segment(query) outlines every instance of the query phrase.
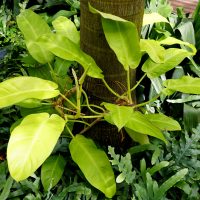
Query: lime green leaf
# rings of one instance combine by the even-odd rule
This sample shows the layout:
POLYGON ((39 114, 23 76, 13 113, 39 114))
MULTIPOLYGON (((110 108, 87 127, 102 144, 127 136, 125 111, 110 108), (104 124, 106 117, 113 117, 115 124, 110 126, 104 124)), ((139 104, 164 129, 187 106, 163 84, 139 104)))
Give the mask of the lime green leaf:
POLYGON ((172 45, 176 44, 183 45, 190 48, 191 49, 193 53, 191 54, 195 55, 197 50, 196 49, 194 45, 187 42, 182 41, 172 37, 168 37, 165 39, 158 42, 162 45, 172 45))
POLYGON ((42 184, 45 190, 47 191, 54 187, 59 181, 61 178, 64 171, 65 166, 66 164, 66 160, 62 157, 64 156, 58 155, 53 155, 55 156, 50 156, 43 164, 41 170, 41 178, 42 184))
POLYGON ((155 78, 163 74, 172 69, 182 62, 187 56, 191 56, 191 53, 183 49, 170 48, 170 49, 165 50, 165 56, 164 63, 157 63, 153 62, 150 58, 148 59, 147 60, 142 67, 142 70, 148 74, 146 75, 150 78, 155 78))
POLYGON ((181 130, 181 128, 178 122, 175 120, 163 114, 146 114, 148 115, 144 115, 153 125, 162 130, 174 131, 181 130))
POLYGON ((105 194, 106 197, 111 198, 115 195, 116 190, 116 186, 114 174, 111 166, 107 156, 104 151, 98 149, 94 143, 91 139, 88 139, 81 135, 76 135, 72 140, 69 146, 70 151, 72 158, 77 164, 78 165, 88 181, 92 185, 98 189, 105 194))
POLYGON ((69 19, 65 17, 61 16, 57 18, 52 22, 52 24, 53 26, 56 31, 56 33, 61 34, 63 34, 65 36, 73 42, 77 44, 81 43, 80 42, 80 35, 79 31, 77 31, 75 24, 69 19))
POLYGON ((146 118, 143 114, 137 111, 132 114, 132 115, 129 119, 125 126, 125 127, 135 131, 139 133, 152 136, 162 140, 166 143, 167 143, 166 139, 165 138, 159 129, 156 127, 148 120, 146 118))
POLYGON ((101 104, 105 106, 105 107, 109 112, 104 117, 105 120, 110 123, 117 126, 119 131, 126 123, 127 123, 133 112, 133 109, 130 107, 124 106, 120 106, 115 104, 107 103, 106 103, 101 104))
POLYGON ((160 45, 158 41, 153 40, 149 40, 141 39, 140 42, 140 47, 142 52, 146 52, 155 63, 163 63, 164 61, 165 49, 161 46, 160 45))
POLYGON ((60 92, 57 90, 57 84, 53 82, 45 80, 35 77, 27 77, 23 76, 21 77, 17 77, 9 79, 1 83, 0 84, 0 108, 10 106, 18 103, 27 99, 33 98, 42 100, 43 99, 47 99, 52 98, 58 96, 60 92))
POLYGON ((17 16, 17 23, 19 28, 23 34, 25 38, 26 44, 29 52, 32 56, 34 59, 43 64, 52 61, 53 57, 53 54, 47 50, 41 45, 37 43, 37 40, 41 35, 46 34, 51 34, 51 30, 47 23, 38 15, 31 10, 25 10, 17 16))
POLYGON ((27 178, 34 173, 49 156, 57 142, 58 139, 64 128, 65 124, 65 120, 59 116, 55 114, 51 115, 50 117, 48 113, 40 113, 38 114, 32 114, 25 117, 20 124, 12 131, 10 139, 8 144, 7 153, 8 165, 11 176, 17 181, 23 180, 27 178))
POLYGON ((127 128, 125 128, 125 129, 128 134, 133 140, 134 141, 140 143, 142 145, 149 144, 150 143, 149 140, 148 136, 137 132, 131 129, 127 128))
POLYGON ((183 93, 194 94, 200 94, 200 78, 195 78, 188 76, 183 76, 182 78, 178 79, 170 79, 166 81, 163 83, 167 90, 174 91, 172 92, 178 91, 183 93))
POLYGON ((81 64, 85 70, 88 70, 87 75, 92 77, 94 78, 98 78, 102 79, 103 77, 102 71, 96 64, 93 58, 83 52, 78 45, 73 42, 66 37, 61 34, 51 34, 41 37, 39 40, 41 44, 45 45, 46 48, 54 54, 59 57, 63 59, 71 61, 75 61, 81 64))
POLYGON ((133 69, 137 68, 139 64, 141 59, 141 55, 139 42, 139 38, 137 28, 135 24, 131 22, 110 14, 104 13, 99 11, 94 8, 89 4, 89 8, 91 12, 96 14, 97 13, 101 15, 102 19, 102 24, 105 36, 108 43, 111 48, 115 53, 120 63, 124 66, 125 70, 128 70, 129 67, 133 69))
POLYGON ((164 22, 169 23, 167 19, 159 14, 157 13, 152 13, 148 14, 144 14, 143 21, 143 26, 150 24, 152 24, 160 22, 164 22))

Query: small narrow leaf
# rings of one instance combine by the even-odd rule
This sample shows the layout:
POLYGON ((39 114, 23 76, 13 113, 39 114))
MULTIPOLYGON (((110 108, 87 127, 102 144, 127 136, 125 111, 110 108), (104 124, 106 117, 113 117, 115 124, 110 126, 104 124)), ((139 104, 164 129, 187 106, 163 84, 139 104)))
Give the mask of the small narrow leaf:
POLYGON ((162 199, 162 198, 166 192, 178 182, 185 177, 185 176, 188 172, 188 169, 184 168, 186 169, 183 169, 178 172, 173 176, 163 183, 160 187, 154 198, 157 199, 162 199))
POLYGON ((54 187, 59 181, 61 178, 64 171, 65 166, 66 164, 66 160, 62 157, 64 156, 58 155, 53 155, 55 156, 50 156, 43 164, 41 170, 41 178, 42 184, 45 190, 47 191, 54 187))
POLYGON ((156 23, 160 22, 164 22, 169 23, 167 19, 159 14, 157 13, 150 13, 148 14, 144 14, 143 21, 143 26, 156 23))
POLYGON ((191 56, 191 53, 183 49, 170 48, 170 49, 165 50, 165 56, 164 63, 157 63, 153 62, 150 58, 148 59, 147 60, 142 67, 142 70, 148 74, 146 75, 150 78, 155 78, 163 74, 172 69, 182 62, 186 57, 191 56))
POLYGON ((59 95, 59 90, 56 90, 58 87, 56 83, 38 78, 36 77, 32 77, 20 76, 22 77, 17 77, 9 79, 1 83, 0 84, 0 108, 10 106, 18 103, 27 99, 29 99, 33 98, 42 100, 43 99, 47 99, 55 97, 59 95))
POLYGON ((146 52, 155 63, 162 63, 164 62, 165 50, 162 46, 160 46, 159 42, 154 40, 147 40, 141 39, 140 42, 140 47, 142 52, 146 52))
POLYGON ((19 28, 22 32, 25 38, 26 43, 28 50, 34 59, 43 64, 46 63, 51 62, 53 58, 53 54, 47 50, 41 45, 38 42, 37 44, 37 40, 41 35, 46 34, 51 34, 51 30, 47 23, 37 14, 32 11, 27 9, 20 13, 21 14, 17 16, 17 23, 19 28))
POLYGON ((162 140, 166 143, 167 143, 166 139, 165 138, 158 128, 156 127, 148 120, 146 118, 142 113, 135 111, 129 119, 125 126, 125 127, 135 131, 139 133, 152 136, 162 140))
POLYGON ((144 115, 153 125, 162 130, 174 131, 181 130, 181 128, 178 122, 175 120, 163 114, 146 114, 148 115, 144 115))
POLYGON ((125 124, 127 123, 133 112, 133 109, 131 107, 121 106, 109 103, 103 103, 102 105, 106 106, 104 107, 110 112, 104 116, 104 119, 108 122, 112 124, 117 126, 119 130, 124 127, 125 124))
POLYGON ((106 197, 111 198, 115 195, 116 190, 116 186, 114 174, 111 166, 107 156, 104 151, 98 149, 94 143, 91 139, 88 139, 81 135, 76 135, 72 140, 69 146, 70 151, 72 158, 77 164, 78 165, 88 181, 92 185, 98 189, 105 194, 106 197))
POLYGON ((34 173, 49 156, 53 150, 53 149, 56 144, 58 139, 64 128, 65 124, 65 120, 59 116, 55 114, 51 115, 50 117, 48 113, 40 113, 38 114, 33 114, 26 116, 18 126, 12 131, 10 139, 8 144, 7 153, 8 165, 11 176, 17 181, 23 180, 27 178, 34 173))
POLYGON ((66 17, 61 16, 57 18, 52 22, 52 24, 53 26, 56 31, 56 33, 61 34, 62 34, 72 41, 73 42, 77 44, 81 43, 80 42, 80 35, 79 31, 77 31, 75 24, 69 19, 66 17))
POLYGON ((92 77, 94 78, 98 78, 102 79, 103 77, 102 70, 98 67, 93 58, 86 54, 81 50, 79 45, 76 44, 70 40, 66 37, 61 34, 52 34, 41 37, 39 40, 41 44, 45 45, 46 48, 54 54, 59 57, 63 59, 71 61, 75 61, 82 65, 82 67, 86 70, 88 70, 87 75, 92 77))
POLYGON ((89 8, 91 12, 97 14, 97 13, 101 15, 102 19, 102 24, 105 36, 108 43, 111 48, 115 53, 120 63, 123 65, 125 70, 128 70, 129 67, 133 69, 137 68, 139 64, 141 59, 141 55, 139 41, 138 31, 136 25, 133 23, 116 16, 98 11, 89 4, 89 8))
POLYGON ((200 94, 200 78, 195 78, 188 76, 184 76, 180 79, 170 79, 166 81, 163 83, 167 90, 174 91, 174 92, 177 91, 190 94, 200 94))
POLYGON ((151 168, 147 170, 150 174, 152 176, 153 175, 157 172, 161 170, 161 169, 166 167, 169 166, 169 162, 167 161, 163 161, 157 164, 151 168))

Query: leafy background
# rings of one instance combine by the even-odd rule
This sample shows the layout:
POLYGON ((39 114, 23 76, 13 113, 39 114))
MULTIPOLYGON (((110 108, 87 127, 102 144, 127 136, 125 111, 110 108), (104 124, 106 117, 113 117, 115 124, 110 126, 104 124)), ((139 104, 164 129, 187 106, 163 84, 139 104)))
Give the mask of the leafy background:
MULTIPOLYGON (((148 200, 159 199, 163 199, 200 200, 200 141, 200 95, 187 95, 177 92, 168 98, 164 95, 161 100, 149 104, 147 108, 152 111, 159 111, 173 117, 178 120, 183 128, 182 132, 178 131, 174 133, 164 132, 169 142, 165 145, 156 139, 151 139, 151 144, 147 145, 140 145, 136 144, 125 153, 118 154, 113 147, 106 149, 115 172, 117 184, 117 193, 114 199, 124 200, 131 199, 148 200)), ((62 177, 56 185, 50 190, 45 190, 42 185, 41 175, 44 171, 40 168, 33 176, 23 181, 16 182, 9 176, 6 159, 6 149, 10 131, 10 125, 19 118, 22 114, 17 107, 2 109, 0 113, 0 186, 0 199, 60 199, 106 199, 103 195, 89 184, 85 179, 82 173, 75 164, 71 162, 70 155, 67 149, 69 145, 66 137, 60 138, 53 152, 56 155, 61 155, 59 159, 65 167, 64 171, 57 175, 62 177), (62 156, 65 156, 65 162, 62 162, 62 156)), ((10 0, 2 3, 0 11, 0 81, 21 75, 31 75, 37 72, 31 66, 39 65, 30 58, 25 49, 25 45, 16 23, 16 17, 19 13, 20 7, 27 7, 33 9, 43 17, 49 24, 58 16, 65 16, 71 19, 79 29, 79 9, 80 3, 76 0, 39 0, 33 3, 32 1, 14 1, 10 0)), ((200 77, 199 56, 200 45, 199 40, 200 23, 199 19, 200 3, 197 6, 196 10, 193 15, 186 14, 180 7, 175 14, 166 0, 154 0, 150 1, 146 0, 146 4, 145 13, 157 12, 168 19, 170 23, 158 23, 154 25, 146 26, 142 29, 141 37, 147 39, 153 39, 158 40, 164 36, 172 36, 195 45, 197 49, 197 55, 193 58, 185 59, 181 64, 161 77, 154 80, 150 83, 146 78, 141 84, 137 92, 141 103, 142 102, 149 99, 155 95, 155 91, 160 91, 160 82, 166 78, 176 78, 188 74, 195 77, 200 77)), ((39 74, 44 77, 44 72, 39 74)), ((47 160, 46 166, 51 161, 47 160)))

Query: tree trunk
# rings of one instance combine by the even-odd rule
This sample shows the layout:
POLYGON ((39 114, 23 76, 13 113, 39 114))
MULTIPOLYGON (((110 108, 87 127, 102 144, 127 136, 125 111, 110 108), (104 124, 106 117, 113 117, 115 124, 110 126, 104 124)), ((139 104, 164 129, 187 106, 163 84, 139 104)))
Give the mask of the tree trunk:
MULTIPOLYGON (((97 64, 102 70, 106 81, 112 89, 122 95, 127 89, 126 72, 118 61, 116 56, 109 46, 105 38, 102 27, 101 22, 100 16, 91 13, 88 8, 88 1, 94 7, 99 10, 103 12, 112 14, 133 22, 135 23, 138 29, 139 35, 141 30, 144 8, 144 0, 81 0, 81 25, 80 29, 81 41, 81 46, 82 50, 88 54, 93 57, 97 64)), ((87 134, 98 142, 115 146, 118 146, 124 143, 124 138, 125 138, 123 133, 119 134, 115 128, 111 126, 104 122, 97 125, 90 130, 87 134)), ((104 101, 114 103, 116 99, 107 89, 104 85, 101 80, 88 77, 85 82, 84 87, 88 94, 90 98, 90 102, 95 103, 100 103, 104 101)), ((136 81, 135 78, 135 72, 133 69, 131 72, 131 84, 134 85, 136 81)), ((135 101, 136 103, 136 98, 132 97, 135 101)))

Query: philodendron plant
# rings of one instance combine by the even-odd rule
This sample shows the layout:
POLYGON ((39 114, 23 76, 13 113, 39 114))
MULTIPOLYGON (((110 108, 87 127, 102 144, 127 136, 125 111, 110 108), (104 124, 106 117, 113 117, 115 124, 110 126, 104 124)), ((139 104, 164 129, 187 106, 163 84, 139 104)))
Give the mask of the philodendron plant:
MULTIPOLYGON (((116 184, 114 175, 108 158, 105 152, 97 147, 92 140, 84 136, 85 131, 100 120, 104 120, 118 127, 119 132, 123 127, 132 139, 142 144, 149 143, 148 135, 155 137, 166 143, 168 142, 161 131, 166 130, 173 131, 181 129, 179 123, 164 114, 148 114, 141 108, 150 102, 134 105, 131 94, 146 76, 151 79, 158 77, 176 66, 187 57, 191 57, 196 53, 196 49, 190 44, 170 37, 159 41, 139 39, 138 33, 135 24, 115 16, 101 12, 97 10, 89 5, 90 11, 101 16, 103 29, 108 43, 127 73, 127 91, 122 95, 120 95, 110 87, 105 81, 103 73, 92 58, 81 50, 79 43, 79 33, 73 23, 68 19, 64 17, 59 17, 52 22, 52 30, 43 19, 31 10, 23 10, 17 18, 17 23, 24 36, 27 48, 31 56, 39 63, 44 65, 51 75, 50 80, 45 80, 37 77, 23 76, 8 79, 0 84, 0 107, 2 108, 15 105, 27 108, 39 108, 40 112, 30 113, 12 126, 10 139, 8 143, 7 152, 8 165, 11 176, 17 181, 23 180, 31 176, 42 164, 41 171, 41 178, 45 190, 49 190, 57 184, 61 177, 66 163, 64 157, 51 154, 61 134, 68 134, 71 139, 69 146, 70 153, 73 160, 79 167, 90 184, 104 193, 106 197, 111 198, 115 195, 116 189, 116 184), (101 79, 108 89, 111 92, 119 99, 123 99, 123 105, 102 102, 101 106, 97 105, 90 105, 87 95, 82 86, 87 75, 93 78, 101 79), (148 54, 149 57, 142 66, 143 76, 133 88, 130 87, 129 73, 130 69, 136 69, 140 63, 143 54, 148 54), (75 70, 71 69, 74 81, 74 86, 66 72, 74 61, 78 63, 84 68, 84 72, 80 78, 77 77, 75 70), (74 135, 70 125, 74 122, 84 123, 85 127, 79 134, 74 135), (169 48, 165 49, 163 46, 169 45, 180 44, 183 49, 175 48, 169 48), (83 113, 82 109, 86 105, 93 115, 87 115, 83 113), (93 119, 95 120, 89 125, 84 119, 93 119), (52 108, 50 113, 48 113, 47 105, 52 108), (82 95, 85 100, 82 104, 82 95)), ((185 93, 200 94, 200 79, 184 75, 181 79, 167 80, 163 83, 163 91, 149 102, 156 100, 161 94, 170 95, 177 91, 185 93)), ((164 21, 162 17, 154 15, 154 22, 164 21)), ((148 22, 149 18, 145 16, 144 20, 144 24, 153 22, 148 22)))

